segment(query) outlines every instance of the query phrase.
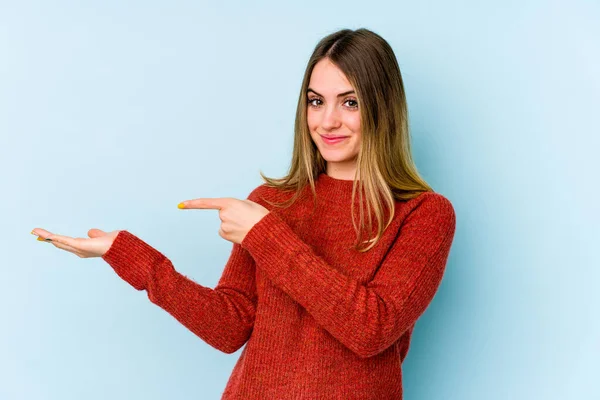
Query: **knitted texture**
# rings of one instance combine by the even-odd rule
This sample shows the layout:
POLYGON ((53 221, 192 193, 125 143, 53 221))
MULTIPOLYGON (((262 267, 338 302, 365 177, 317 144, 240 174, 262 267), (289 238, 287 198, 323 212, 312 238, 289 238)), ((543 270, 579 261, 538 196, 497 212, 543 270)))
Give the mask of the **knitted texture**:
MULTIPOLYGON (((264 199, 279 202, 292 196, 261 184, 247 197, 270 210, 247 234, 241 244, 234 244, 217 286, 213 289, 201 285, 177 272, 167 257, 128 231, 120 231, 108 252, 102 257, 122 279, 138 290, 145 290, 150 301, 162 308, 209 345, 225 353, 232 353, 243 347, 221 399, 378 399, 402 399, 402 363, 406 357, 415 323, 431 302, 442 280, 455 231, 455 212, 449 200, 436 192, 426 192, 411 200, 396 202, 394 219, 374 248, 363 254, 351 248, 357 238, 351 215, 352 181, 336 179, 322 173, 315 182, 317 198, 316 208, 309 185, 304 189, 301 197, 290 208, 277 208, 265 203, 264 199)), ((359 208, 355 205, 355 217, 358 222, 359 208)))

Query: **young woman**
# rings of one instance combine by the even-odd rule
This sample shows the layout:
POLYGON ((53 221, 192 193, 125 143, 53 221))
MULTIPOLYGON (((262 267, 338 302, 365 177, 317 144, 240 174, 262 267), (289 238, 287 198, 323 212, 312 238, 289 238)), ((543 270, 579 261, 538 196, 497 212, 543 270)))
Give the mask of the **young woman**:
POLYGON ((402 399, 402 363, 406 357, 414 325, 432 300, 443 277, 455 230, 455 212, 449 200, 437 193, 419 176, 411 156, 406 100, 400 71, 392 49, 382 37, 366 29, 345 30, 328 35, 317 44, 304 75, 297 109, 293 152, 289 174, 282 179, 267 178, 243 200, 228 198, 188 200, 178 206, 185 209, 218 209, 222 222, 219 235, 234 245, 217 286, 213 289, 201 285, 177 272, 168 258, 127 230, 106 233, 95 228, 88 232, 89 238, 70 238, 37 228, 31 233, 81 257, 102 257, 120 277, 137 289, 146 291, 150 301, 161 307, 207 343, 224 353, 233 353, 245 345, 221 398, 226 399, 402 399))

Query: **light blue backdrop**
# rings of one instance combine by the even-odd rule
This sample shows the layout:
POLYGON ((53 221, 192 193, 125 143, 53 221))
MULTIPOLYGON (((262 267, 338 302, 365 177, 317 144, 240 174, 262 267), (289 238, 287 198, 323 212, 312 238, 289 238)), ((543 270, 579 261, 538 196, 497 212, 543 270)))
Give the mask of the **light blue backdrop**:
POLYGON ((372 2, 225 3, 186 1, 0 2, 0 154, 1 182, 0 399, 218 399, 239 355, 221 354, 119 278, 102 259, 82 259, 37 240, 29 233, 35 226, 70 236, 84 236, 89 228, 129 230, 167 255, 179 271, 207 287, 216 285, 232 245, 219 237, 217 211, 181 211, 175 206, 182 200, 200 197, 244 197, 260 183, 259 169, 272 177, 284 174, 290 160, 295 107, 305 64, 319 38, 340 28, 370 27, 390 42, 399 60, 408 97, 416 163, 429 184, 452 201, 457 213, 457 231, 446 275, 437 296, 418 324, 404 370, 406 400, 598 399, 600 390, 593 382, 599 373, 600 327, 597 309, 600 304, 598 174, 600 82, 600 6, 598 1, 472 1, 372 2))

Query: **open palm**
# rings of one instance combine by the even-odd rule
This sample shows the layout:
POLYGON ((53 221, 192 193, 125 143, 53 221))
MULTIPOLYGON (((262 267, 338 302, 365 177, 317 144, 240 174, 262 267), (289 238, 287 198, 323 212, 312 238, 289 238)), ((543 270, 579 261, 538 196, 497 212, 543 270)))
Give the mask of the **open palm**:
POLYGON ((39 228, 34 228, 31 233, 38 236, 38 240, 45 241, 52 244, 57 247, 75 254, 81 258, 101 257, 106 253, 111 246, 119 231, 105 232, 99 229, 90 229, 87 234, 90 238, 74 238, 67 236, 53 234, 46 230, 39 228))

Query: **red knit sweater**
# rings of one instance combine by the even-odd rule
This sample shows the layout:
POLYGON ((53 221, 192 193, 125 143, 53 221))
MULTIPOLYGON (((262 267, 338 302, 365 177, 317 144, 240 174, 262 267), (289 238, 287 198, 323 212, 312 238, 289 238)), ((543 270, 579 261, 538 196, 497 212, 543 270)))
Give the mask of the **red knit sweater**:
POLYGON ((168 258, 128 231, 121 231, 103 258, 121 278, 138 290, 146 290, 149 300, 165 310, 208 344, 225 353, 233 353, 245 344, 221 399, 375 399, 402 399, 402 363, 407 353, 414 325, 434 296, 442 279, 455 230, 455 215, 452 203, 440 194, 428 192, 408 201, 397 201, 394 220, 375 247, 363 254, 350 248, 356 238, 351 216, 352 181, 335 179, 323 173, 316 179, 317 207, 313 209, 312 193, 307 185, 301 198, 289 208, 274 208, 262 199, 279 201, 290 196, 261 184, 247 197, 270 210, 248 233, 241 244, 234 244, 220 280, 214 289, 200 285, 176 271, 168 258))

